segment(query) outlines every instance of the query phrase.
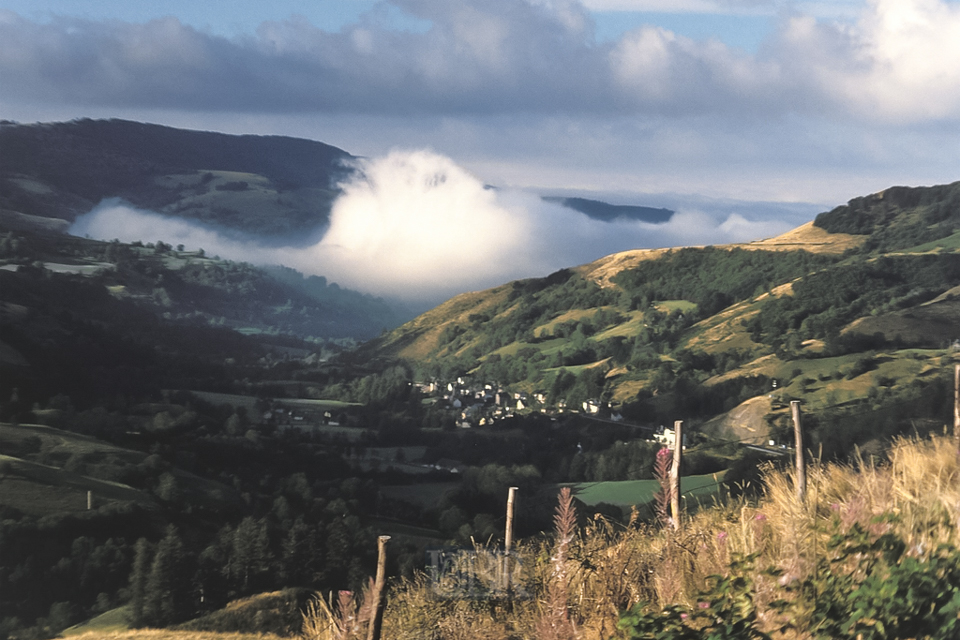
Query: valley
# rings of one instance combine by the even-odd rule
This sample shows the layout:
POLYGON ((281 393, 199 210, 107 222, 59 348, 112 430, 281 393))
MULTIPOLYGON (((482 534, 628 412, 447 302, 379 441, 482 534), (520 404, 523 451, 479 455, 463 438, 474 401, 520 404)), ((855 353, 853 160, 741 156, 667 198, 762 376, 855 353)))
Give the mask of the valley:
MULTIPOLYGON (((819 464, 883 462, 900 436, 931 438, 952 421, 954 364, 960 361, 960 184, 894 189, 853 200, 784 235, 744 244, 630 251, 481 291, 463 293, 412 319, 384 301, 290 269, 234 262, 161 242, 106 242, 66 235, 64 224, 102 197, 122 195, 135 203, 269 237, 324 220, 315 203, 331 201, 345 152, 329 147, 281 141, 250 139, 254 153, 228 137, 209 139, 123 124, 124 140, 93 135, 103 124, 83 122, 62 158, 35 154, 31 137, 8 143, 0 224, 0 491, 3 635, 37 639, 123 606, 125 625, 288 634, 310 591, 360 590, 375 568, 377 535, 392 535, 389 573, 397 581, 422 577, 427 549, 497 544, 503 533, 503 502, 508 487, 520 487, 515 533, 529 545, 546 543, 559 490, 571 486, 581 526, 628 532, 658 526, 656 462, 675 420, 685 421, 684 500, 691 515, 716 503, 761 501, 761 477, 782 468, 793 453, 789 402, 803 402, 807 448, 819 464), (253 629, 256 607, 287 612, 273 621, 253 629), (140 135, 158 150, 138 157, 127 144, 140 135), (224 606, 241 598, 253 608, 226 615, 224 606), (103 153, 102 167, 75 161, 103 153), (282 593, 265 605, 259 594, 282 593), (283 182, 295 168, 303 180, 283 182)), ((30 135, 55 135, 53 124, 30 135)))

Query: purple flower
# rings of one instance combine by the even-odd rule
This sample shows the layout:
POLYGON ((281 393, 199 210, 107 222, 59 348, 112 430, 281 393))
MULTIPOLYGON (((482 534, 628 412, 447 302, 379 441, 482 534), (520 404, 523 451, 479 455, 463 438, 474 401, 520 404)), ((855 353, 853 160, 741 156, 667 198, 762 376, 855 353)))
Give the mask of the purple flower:
POLYGON ((760 521, 764 521, 768 518, 762 513, 757 513, 755 517, 755 520, 760 521))
POLYGON ((717 540, 723 542, 721 541, 725 541, 728 536, 728 533, 724 531, 720 531, 717 535, 717 540))
POLYGON ((709 608, 709 603, 707 602, 698 602, 698 605, 700 609, 705 609, 709 608))

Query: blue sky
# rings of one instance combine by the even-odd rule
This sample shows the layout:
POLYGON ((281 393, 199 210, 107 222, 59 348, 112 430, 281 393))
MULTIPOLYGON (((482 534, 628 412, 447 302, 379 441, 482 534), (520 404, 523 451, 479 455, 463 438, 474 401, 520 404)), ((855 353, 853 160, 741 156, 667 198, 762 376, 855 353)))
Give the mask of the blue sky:
MULTIPOLYGON (((57 15, 80 17, 92 20, 116 20, 139 22, 166 16, 175 16, 185 24, 223 36, 233 36, 254 32, 263 21, 280 21, 299 14, 323 30, 338 31, 373 14, 394 29, 422 31, 429 27, 430 21, 413 17, 394 6, 385 5, 377 0, 319 0, 312 2, 281 0, 270 2, 233 2, 226 11, 221 3, 192 2, 184 0, 158 0, 147 3, 113 0, 86 1, 80 0, 5 0, 0 5, 30 19, 45 21, 57 15)), ((596 24, 596 38, 602 41, 616 40, 626 31, 648 24, 655 24, 692 38, 715 38, 732 46, 754 51, 773 28, 774 6, 763 9, 748 6, 725 9, 670 11, 670 3, 633 3, 636 8, 631 8, 631 3, 597 2, 589 12, 596 24)), ((849 3, 835 3, 841 8, 849 3)))
POLYGON ((449 157, 487 183, 546 191, 565 190, 657 205, 656 194, 831 205, 896 184, 931 184, 957 180, 960 155, 960 5, 954 0, 581 0, 339 0, 251 2, 0 0, 0 117, 29 122, 84 117, 118 117, 236 133, 286 134, 323 140, 359 155, 378 157, 394 149, 428 148, 449 157))

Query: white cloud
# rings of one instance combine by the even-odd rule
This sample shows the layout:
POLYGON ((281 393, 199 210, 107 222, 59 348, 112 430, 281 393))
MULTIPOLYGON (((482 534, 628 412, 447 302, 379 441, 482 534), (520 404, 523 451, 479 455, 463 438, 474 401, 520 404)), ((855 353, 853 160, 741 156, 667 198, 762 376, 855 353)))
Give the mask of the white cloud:
POLYGON ((855 18, 864 5, 866 0, 814 0, 807 1, 787 0, 584 0, 582 4, 592 11, 601 12, 631 12, 677 14, 705 14, 743 16, 771 16, 786 11, 793 11, 821 18, 855 18))
POLYGON ((644 12, 675 13, 730 14, 742 15, 765 14, 773 13, 777 3, 773 0, 584 0, 583 5, 593 11, 644 12))
POLYGON ((42 25, 4 11, 0 24, 0 73, 5 78, 5 102, 53 101, 83 105, 174 106, 189 110, 236 111, 463 115, 502 113, 645 115, 660 113, 745 114, 774 118, 793 112, 886 120, 933 121, 960 119, 960 5, 942 0, 869 0, 855 22, 814 18, 793 5, 696 0, 696 4, 732 11, 777 8, 781 26, 755 56, 735 51, 714 39, 692 40, 651 25, 627 33, 616 43, 594 43, 588 10, 578 3, 517 0, 391 0, 401 10, 431 25, 424 31, 397 31, 369 19, 330 34, 299 18, 262 24, 256 35, 230 39, 195 30, 170 17, 139 24, 58 18, 42 25))
POLYGON ((587 0, 586 6, 571 0, 388 0, 392 11, 414 17, 426 26, 406 32, 366 17, 335 32, 323 30, 302 17, 263 23, 255 34, 226 39, 168 19, 142 24, 103 22, 61 17, 38 23, 0 9, 0 115, 17 120, 123 117, 199 129, 311 137, 369 157, 385 155, 389 149, 429 147, 451 156, 485 182, 547 191, 561 187, 606 192, 705 194, 718 198, 819 202, 825 207, 896 184, 918 185, 956 181, 960 157, 960 41, 956 0, 827 0, 820 2, 693 0, 587 0), (753 55, 712 40, 687 38, 653 24, 625 33, 614 42, 593 39, 590 9, 655 11, 672 9, 732 14, 770 13, 777 28, 753 55))
POLYGON ((320 243, 298 258, 298 263, 322 272, 330 278, 349 286, 388 295, 397 290, 411 292, 422 290, 425 296, 448 294, 474 286, 489 286, 535 266, 524 259, 525 245, 533 235, 530 220, 516 204, 507 202, 448 158, 428 151, 393 152, 384 157, 361 162, 359 176, 343 185, 343 194, 332 208, 330 228, 320 243))
POLYGON ((253 241, 239 241, 187 221, 132 208, 116 200, 107 201, 77 220, 71 232, 101 239, 163 241, 193 249, 203 248, 207 254, 262 264, 284 264, 358 290, 420 304, 436 303, 459 292, 493 286, 513 279, 545 275, 557 269, 590 262, 609 253, 641 247, 693 245, 742 241, 773 235, 794 225, 783 220, 751 221, 739 213, 724 210, 713 213, 692 209, 680 211, 668 222, 660 225, 632 221, 600 222, 566 208, 544 202, 536 195, 517 190, 490 190, 446 156, 422 151, 399 151, 360 163, 361 174, 343 186, 343 194, 334 205, 329 231, 317 244, 304 248, 262 246, 253 241))
POLYGON ((939 0, 872 0, 854 25, 819 22, 808 16, 792 16, 785 22, 777 42, 778 53, 787 78, 794 78, 815 96, 832 103, 834 109, 869 119, 893 122, 916 122, 960 119, 960 5, 939 0))

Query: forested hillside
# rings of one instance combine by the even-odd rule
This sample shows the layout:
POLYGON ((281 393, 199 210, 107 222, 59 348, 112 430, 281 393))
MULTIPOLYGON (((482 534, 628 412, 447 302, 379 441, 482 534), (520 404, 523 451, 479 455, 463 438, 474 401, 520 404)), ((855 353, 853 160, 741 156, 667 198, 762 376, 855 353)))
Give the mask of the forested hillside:
POLYGON ((397 357, 411 363, 424 378, 467 374, 546 395, 548 405, 575 408, 592 399, 640 422, 666 424, 681 418, 725 430, 729 421, 711 419, 754 397, 769 401, 749 427, 759 443, 777 435, 785 402, 794 397, 823 409, 825 422, 836 412, 878 412, 884 425, 869 436, 820 436, 838 451, 849 444, 904 428, 896 406, 920 404, 916 419, 937 414, 922 396, 932 392, 921 377, 960 337, 960 255, 956 238, 960 229, 960 183, 928 188, 892 188, 880 194, 854 200, 781 237, 743 245, 627 252, 540 279, 519 281, 484 292, 460 296, 364 347, 369 353, 397 357))

